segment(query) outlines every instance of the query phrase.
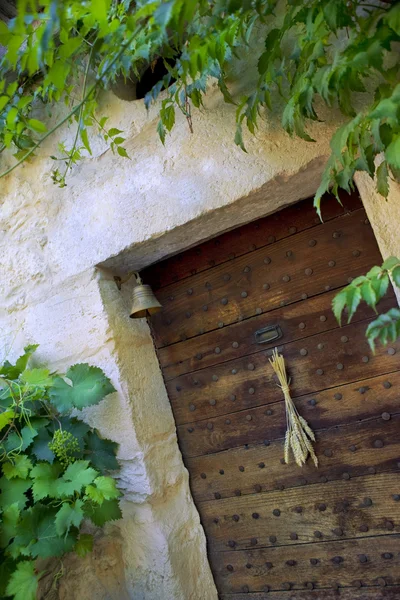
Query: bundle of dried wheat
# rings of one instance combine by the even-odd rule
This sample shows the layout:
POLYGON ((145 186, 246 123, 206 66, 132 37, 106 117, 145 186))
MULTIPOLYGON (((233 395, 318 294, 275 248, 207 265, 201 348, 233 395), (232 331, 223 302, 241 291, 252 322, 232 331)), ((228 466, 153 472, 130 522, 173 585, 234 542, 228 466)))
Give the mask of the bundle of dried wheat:
POLYGON ((284 452, 284 458, 286 465, 289 461, 289 451, 291 447, 296 463, 301 467, 310 455, 315 465, 318 466, 318 460, 313 448, 312 443, 315 439, 314 433, 304 418, 300 416, 290 396, 289 386, 290 382, 287 377, 284 358, 278 352, 275 347, 270 363, 276 374, 279 381, 278 385, 281 389, 284 395, 286 411, 287 429, 285 437, 284 452))

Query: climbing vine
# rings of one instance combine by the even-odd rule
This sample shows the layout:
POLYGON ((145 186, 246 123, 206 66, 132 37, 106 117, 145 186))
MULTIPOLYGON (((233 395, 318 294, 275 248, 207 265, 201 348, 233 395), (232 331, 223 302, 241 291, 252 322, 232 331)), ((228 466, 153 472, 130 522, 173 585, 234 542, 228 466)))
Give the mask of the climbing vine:
POLYGON ((0 367, 0 472, 0 597, 11 597, 15 600, 35 600, 39 579, 44 574, 37 571, 36 560, 61 556, 68 551, 83 556, 92 549, 93 537, 80 531, 85 518, 98 526, 121 517, 118 501, 119 492, 109 472, 118 468, 116 457, 117 444, 100 437, 98 433, 75 416, 82 408, 97 404, 114 389, 110 381, 99 368, 83 364, 73 365, 63 377, 44 368, 28 368, 28 360, 38 346, 28 346, 14 365, 7 361, 0 367))
MULTIPOLYGON (((377 312, 377 305, 387 292, 390 280, 400 289, 400 259, 392 256, 385 260, 382 266, 375 266, 364 276, 357 277, 334 297, 332 304, 334 314, 341 325, 343 311, 347 309, 349 324, 362 300, 377 312)), ((372 351, 374 352, 377 340, 384 345, 396 341, 400 336, 400 308, 392 308, 386 313, 379 314, 368 326, 366 332, 366 336, 372 351)))
POLYGON ((146 95, 144 101, 148 107, 166 90, 161 99, 158 132, 163 143, 175 123, 176 109, 184 114, 191 129, 196 126, 192 108, 201 108, 209 79, 215 79, 226 102, 237 105, 235 142, 245 151, 243 125, 254 135, 260 118, 277 104, 284 105, 281 124, 288 133, 313 142, 306 125, 321 118, 320 104, 338 108, 346 121, 336 132, 331 141, 332 153, 314 201, 319 212, 321 195, 330 187, 350 190, 356 170, 376 175, 378 191, 387 197, 389 178, 397 178, 400 170, 400 109, 399 62, 395 45, 400 39, 400 4, 357 0, 216 0, 143 0, 136 2, 129 0, 18 0, 18 16, 7 23, 0 22, 0 42, 5 49, 0 65, 0 150, 13 149, 15 162, 0 174, 5 175, 33 156, 38 147, 67 121, 76 128, 72 146, 61 143, 52 156, 55 163, 52 175, 55 183, 64 186, 69 172, 76 162, 91 152, 88 130, 92 128, 101 133, 121 157, 128 157, 122 132, 115 128, 107 129, 107 116, 97 117, 99 90, 112 86, 119 77, 140 79, 148 65, 162 64, 165 73, 146 95), (228 77, 231 61, 245 59, 250 44, 257 59, 258 71, 249 94, 237 100, 230 94, 228 77), (58 120, 56 104, 66 102, 67 114, 58 120), (254 50, 261 31, 265 31, 263 48, 254 50), (37 107, 46 106, 48 118, 38 118, 37 107), (376 155, 382 155, 383 160, 376 169, 376 155))

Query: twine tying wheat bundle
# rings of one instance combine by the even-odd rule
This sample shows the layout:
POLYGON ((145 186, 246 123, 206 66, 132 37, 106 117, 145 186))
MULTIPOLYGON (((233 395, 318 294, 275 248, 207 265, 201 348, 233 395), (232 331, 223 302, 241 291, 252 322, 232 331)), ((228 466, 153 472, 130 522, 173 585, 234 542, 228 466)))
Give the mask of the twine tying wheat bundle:
POLYGON ((299 414, 291 398, 289 389, 290 381, 287 377, 284 358, 278 352, 275 347, 270 363, 279 380, 278 387, 280 387, 283 393, 285 401, 287 427, 284 446, 284 458, 286 465, 289 461, 289 451, 292 450, 296 462, 298 466, 302 466, 310 455, 316 467, 318 466, 318 460, 313 448, 312 443, 315 439, 315 435, 305 419, 299 414))

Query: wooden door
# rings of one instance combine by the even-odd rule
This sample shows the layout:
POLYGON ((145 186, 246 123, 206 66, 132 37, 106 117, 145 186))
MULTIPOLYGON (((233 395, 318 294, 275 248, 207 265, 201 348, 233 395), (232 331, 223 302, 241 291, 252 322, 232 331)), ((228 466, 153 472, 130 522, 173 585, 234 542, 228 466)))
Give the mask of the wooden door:
MULTIPOLYGON (((175 418, 180 446, 190 476, 191 488, 207 537, 209 558, 221 598, 225 600, 260 600, 266 598, 310 600, 337 598, 363 600, 400 598, 400 378, 399 343, 371 354, 365 338, 365 329, 374 313, 363 305, 351 323, 339 328, 330 308, 335 291, 382 260, 374 236, 358 197, 345 196, 342 207, 332 197, 324 202, 324 224, 319 223, 310 199, 225 234, 146 270, 143 274, 144 281, 151 284, 164 308, 150 323, 175 418), (284 356, 292 379, 291 394, 301 414, 308 420, 316 434, 319 469, 310 462, 303 468, 283 462, 283 440, 286 424, 282 394, 273 379, 268 359, 276 344, 284 356)), ((380 307, 384 311, 395 305, 393 291, 380 307)))

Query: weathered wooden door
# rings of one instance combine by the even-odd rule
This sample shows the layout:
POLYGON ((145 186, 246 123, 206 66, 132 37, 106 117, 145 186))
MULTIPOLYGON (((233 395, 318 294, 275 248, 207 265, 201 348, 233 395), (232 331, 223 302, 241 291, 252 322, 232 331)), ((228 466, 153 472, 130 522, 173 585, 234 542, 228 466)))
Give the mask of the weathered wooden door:
MULTIPOLYGON (((335 291, 382 260, 371 228, 358 198, 345 196, 343 208, 333 199, 324 201, 324 224, 320 223, 309 200, 214 239, 148 269, 142 277, 152 285, 165 309, 152 320, 153 334, 177 426, 179 442, 190 477, 192 491, 207 537, 210 562, 221 598, 236 600, 337 598, 355 599, 400 598, 400 391, 399 345, 381 348, 372 356, 364 335, 373 311, 362 306, 351 323, 339 329, 330 307, 335 291), (291 390, 296 406, 316 431, 319 469, 310 462, 304 467, 283 464, 283 438, 286 426, 282 394, 273 379, 268 359, 275 345, 283 352, 292 381, 291 390)), ((380 308, 387 309, 396 303, 392 292, 380 308)))

